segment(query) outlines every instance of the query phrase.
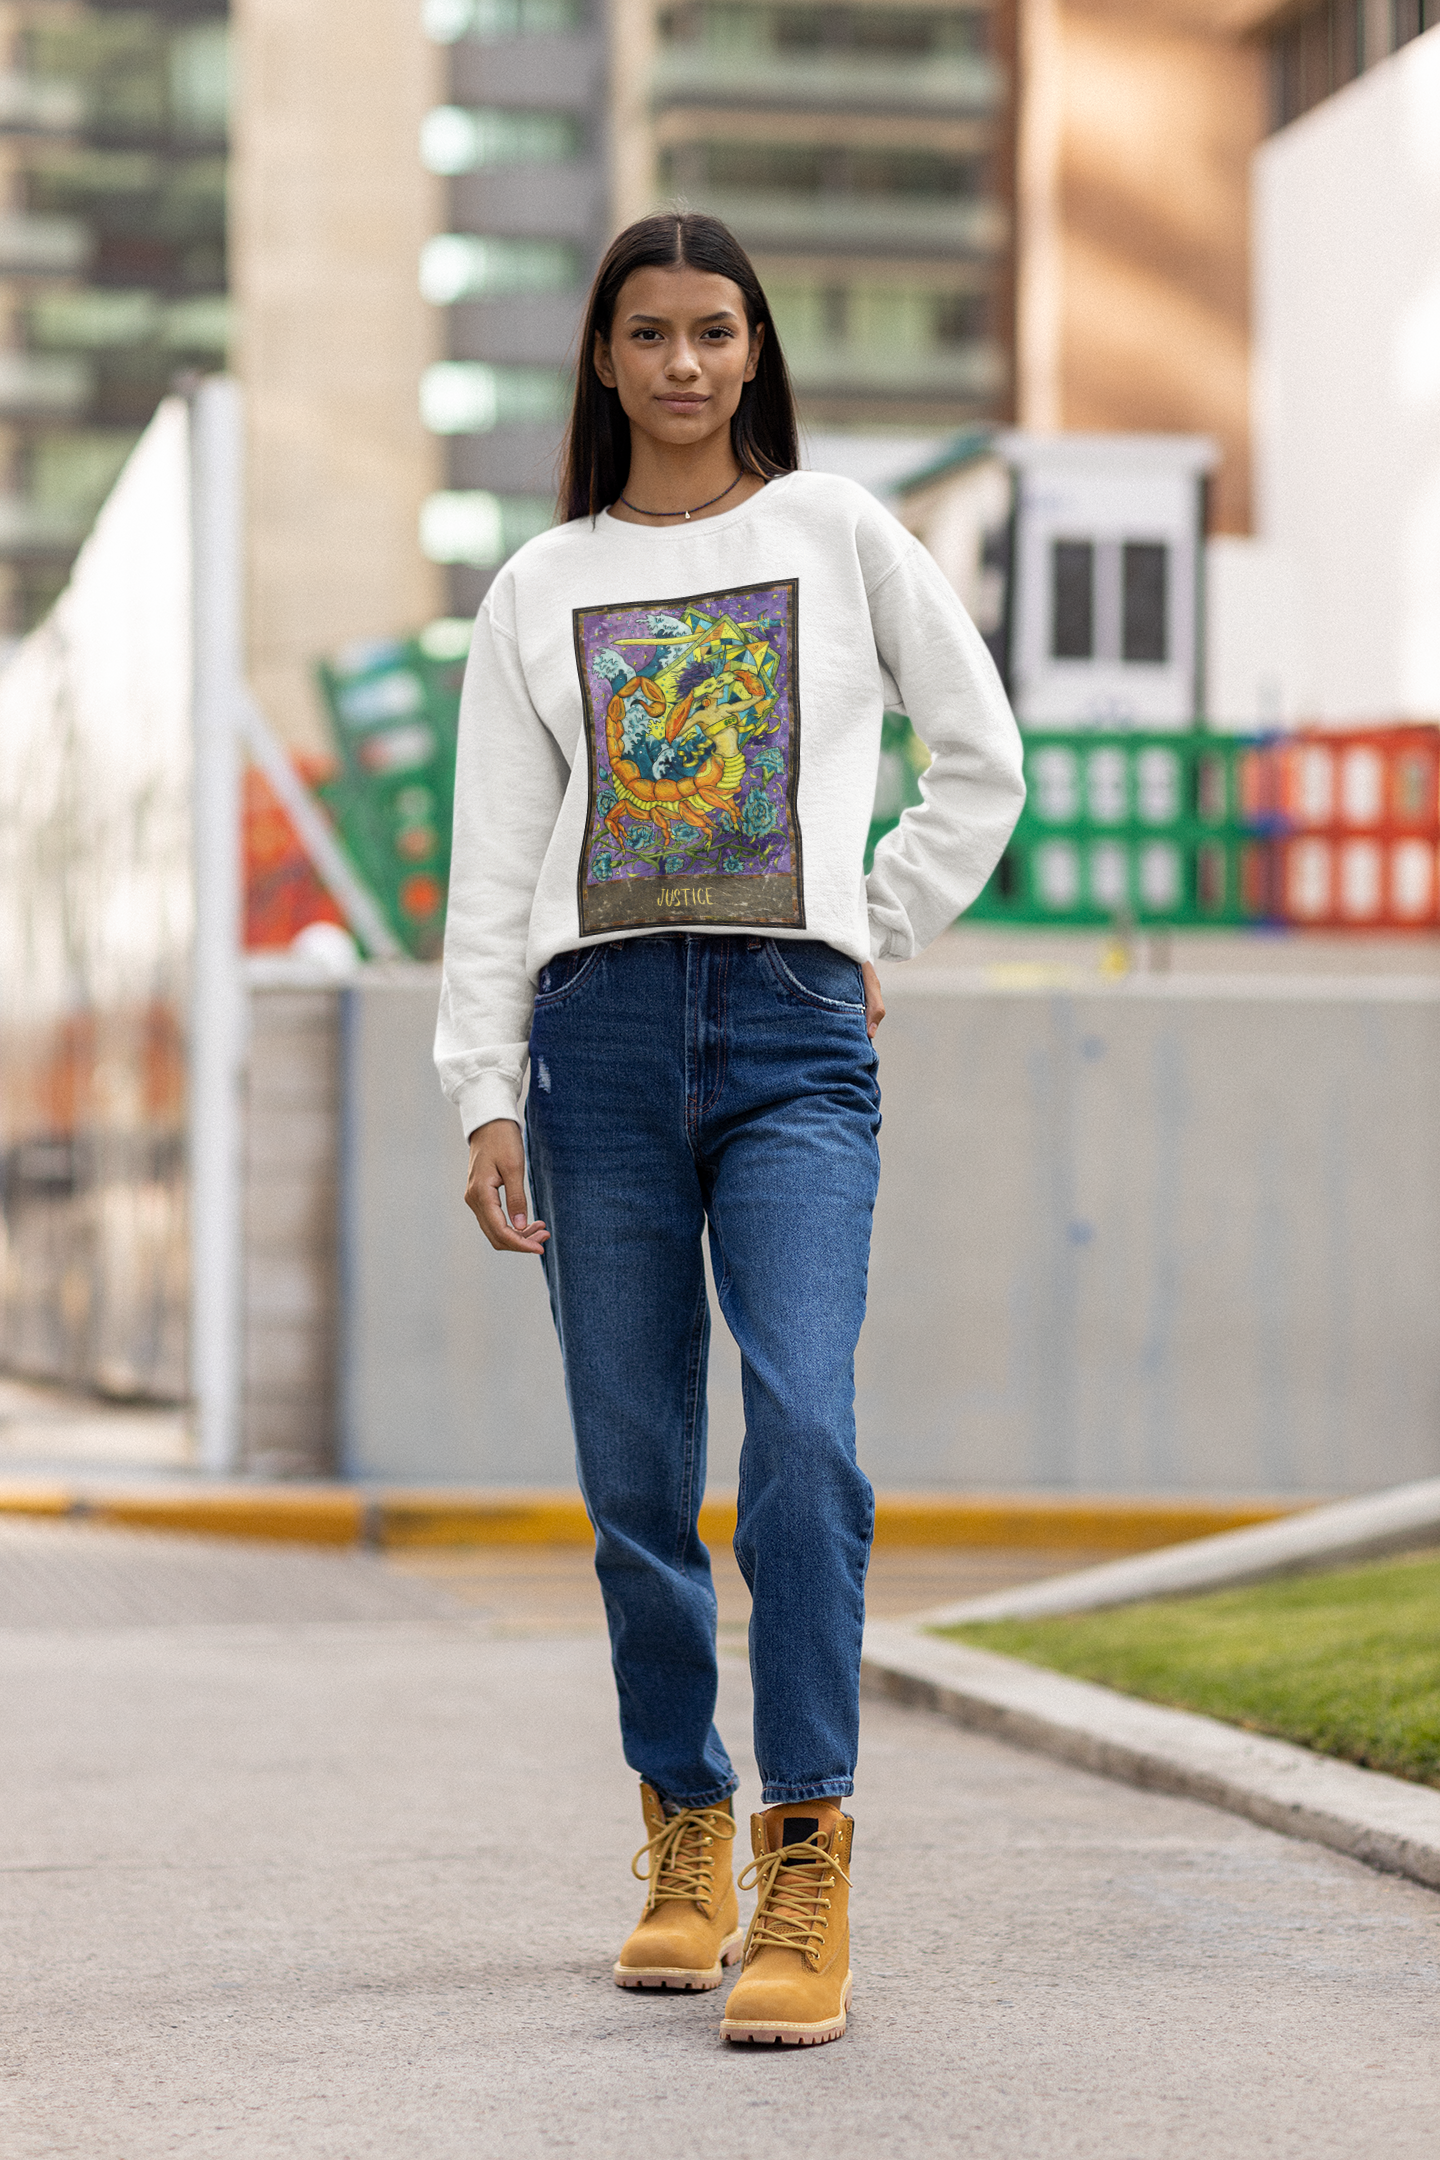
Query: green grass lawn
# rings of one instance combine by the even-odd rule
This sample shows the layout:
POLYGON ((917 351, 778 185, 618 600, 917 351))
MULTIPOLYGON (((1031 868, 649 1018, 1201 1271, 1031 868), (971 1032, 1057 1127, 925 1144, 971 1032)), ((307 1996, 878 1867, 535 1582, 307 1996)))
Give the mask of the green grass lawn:
POLYGON ((942 1631, 948 1636, 1176 1707, 1197 1711, 1411 1780, 1440 1785, 1440 1554, 1427 1554, 1242 1589, 1058 1618, 965 1625, 942 1631))

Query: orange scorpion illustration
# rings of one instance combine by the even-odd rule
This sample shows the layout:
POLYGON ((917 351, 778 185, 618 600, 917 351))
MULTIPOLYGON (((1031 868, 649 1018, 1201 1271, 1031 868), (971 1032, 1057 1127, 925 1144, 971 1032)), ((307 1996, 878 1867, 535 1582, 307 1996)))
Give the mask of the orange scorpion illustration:
POLYGON ((615 801, 603 818, 605 826, 622 849, 629 846, 624 817, 639 817, 658 827, 668 851, 676 824, 692 827, 709 844, 715 840, 717 815, 737 825, 734 800, 746 772, 742 740, 760 731, 775 703, 774 693, 759 671, 771 654, 762 652, 731 623, 717 624, 701 617, 680 636, 658 636, 621 642, 685 648, 655 674, 629 674, 612 666, 604 727, 615 801), (638 745, 627 729, 632 701, 637 701, 648 722, 644 738, 656 744, 679 744, 688 736, 690 770, 675 776, 647 777, 630 751, 638 745), (713 663, 711 672, 671 705, 682 665, 698 660, 713 663))

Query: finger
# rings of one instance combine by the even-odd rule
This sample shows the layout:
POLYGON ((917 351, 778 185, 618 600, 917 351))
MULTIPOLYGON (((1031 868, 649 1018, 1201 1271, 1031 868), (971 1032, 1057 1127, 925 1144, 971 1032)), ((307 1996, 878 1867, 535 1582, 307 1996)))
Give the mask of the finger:
POLYGON ((498 1251, 522 1252, 538 1256, 550 1235, 547 1226, 541 1221, 528 1221, 523 1211, 518 1211, 508 1220, 500 1198, 500 1182, 497 1176, 491 1183, 482 1187, 472 1208, 489 1243, 498 1251))
POLYGON ((496 1251, 522 1253, 535 1257, 541 1257, 550 1234, 543 1224, 533 1223, 528 1225, 523 1235, 506 1227, 499 1233, 489 1238, 496 1251))
POLYGON ((465 1199, 488 1241, 496 1250, 524 1252, 538 1255, 549 1236, 548 1228, 540 1221, 529 1222, 523 1203, 523 1173, 512 1166, 507 1180, 504 1167, 496 1162, 473 1164, 466 1190, 465 1199), (503 1187, 508 1199, 510 1192, 518 1192, 522 1203, 508 1214, 500 1196, 503 1187))
POLYGON ((873 1041, 879 1026, 884 1019, 886 1010, 878 976, 872 964, 866 963, 863 970, 868 1038, 873 1041))

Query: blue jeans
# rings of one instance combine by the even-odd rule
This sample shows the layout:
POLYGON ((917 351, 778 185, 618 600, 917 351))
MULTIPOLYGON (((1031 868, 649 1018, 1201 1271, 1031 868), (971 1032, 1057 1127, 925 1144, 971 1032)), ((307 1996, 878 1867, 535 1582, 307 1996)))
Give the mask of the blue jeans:
POLYGON ((873 1493, 855 1458, 853 1357, 865 1306, 870 1227, 878 1176, 879 1093, 858 965, 821 943, 669 932, 559 955, 541 973, 531 1037, 527 1134, 534 1209, 552 1230, 545 1265, 610 1634, 626 1761, 672 1805, 714 1804, 738 1783, 716 1728, 716 1599, 696 1521, 705 1486, 709 1313, 701 1245, 707 1221, 719 1303, 742 1354, 745 1421, 735 1554, 752 1596, 750 1643, 757 1757, 767 1805, 848 1794, 854 1787, 865 1572, 873 1527, 873 1493))

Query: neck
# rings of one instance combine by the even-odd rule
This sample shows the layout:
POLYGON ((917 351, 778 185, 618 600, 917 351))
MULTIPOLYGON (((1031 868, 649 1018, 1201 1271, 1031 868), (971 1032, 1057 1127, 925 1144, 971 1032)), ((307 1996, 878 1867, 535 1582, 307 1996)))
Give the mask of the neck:
POLYGON ((731 445, 728 430, 707 443, 682 446, 663 444, 634 430, 630 466, 620 502, 611 506, 611 514, 623 521, 662 526, 668 516, 683 521, 686 511, 698 516, 718 515, 745 500, 763 484, 756 476, 742 472, 731 445), (643 512, 661 513, 648 517, 643 512))

